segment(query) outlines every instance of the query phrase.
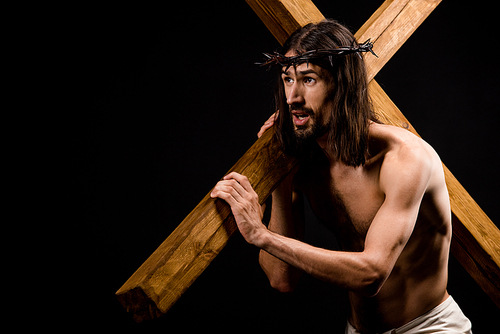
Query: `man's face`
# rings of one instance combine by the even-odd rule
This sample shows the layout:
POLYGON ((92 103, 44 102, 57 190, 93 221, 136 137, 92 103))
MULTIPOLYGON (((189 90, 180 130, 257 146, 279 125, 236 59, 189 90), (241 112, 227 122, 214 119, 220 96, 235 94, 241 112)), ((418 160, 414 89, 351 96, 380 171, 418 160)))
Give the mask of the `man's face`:
POLYGON ((292 117, 296 136, 300 139, 317 139, 323 136, 329 127, 329 123, 331 120, 330 112, 331 104, 329 97, 332 87, 332 81, 330 75, 318 65, 304 63, 294 67, 292 66, 285 71, 285 66, 282 70, 282 78, 288 103, 292 117))

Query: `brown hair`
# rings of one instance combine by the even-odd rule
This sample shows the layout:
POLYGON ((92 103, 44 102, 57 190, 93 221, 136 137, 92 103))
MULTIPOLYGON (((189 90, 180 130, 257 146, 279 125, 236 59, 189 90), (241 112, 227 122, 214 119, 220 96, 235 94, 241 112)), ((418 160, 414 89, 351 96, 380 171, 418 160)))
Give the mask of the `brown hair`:
MULTIPOLYGON (((310 62, 322 67, 330 73, 334 86, 330 98, 333 104, 332 113, 332 121, 328 133, 328 146, 329 154, 350 166, 357 166, 364 165, 368 149, 368 133, 370 120, 378 122, 372 108, 368 93, 368 87, 366 67, 360 54, 354 54, 334 56, 333 59, 315 59, 310 62)), ((313 50, 324 49, 332 49, 342 46, 356 46, 357 43, 352 33, 344 26, 333 20, 328 19, 316 24, 309 24, 293 33, 284 44, 282 54, 292 51, 298 54, 313 50)), ((285 153, 296 156, 302 155, 295 137, 292 119, 286 99, 283 82, 279 78, 275 95, 276 109, 280 111, 276 124, 276 137, 283 147, 285 153)))

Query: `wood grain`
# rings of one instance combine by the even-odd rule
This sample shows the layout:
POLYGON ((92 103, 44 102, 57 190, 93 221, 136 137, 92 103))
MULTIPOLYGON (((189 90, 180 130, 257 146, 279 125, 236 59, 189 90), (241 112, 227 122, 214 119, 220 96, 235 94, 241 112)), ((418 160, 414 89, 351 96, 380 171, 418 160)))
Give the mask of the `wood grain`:
MULTIPOLYGON (((180 297, 220 252, 237 228, 229 206, 223 201, 210 198, 210 191, 188 216, 177 227, 170 235, 117 292, 117 298, 127 311, 131 313, 137 322, 158 317, 167 312, 180 297)), ((296 160, 285 157, 273 137, 274 132, 271 128, 256 142, 229 171, 235 171, 246 176, 259 196, 259 200, 262 205, 274 189, 291 170, 296 164, 296 160)))
POLYGON ((314 4, 309 0, 245 0, 258 16, 281 45, 282 45, 293 32, 309 23, 317 23, 323 20, 324 17, 314 4))
POLYGON ((369 68, 368 81, 371 81, 379 71, 404 43, 437 6, 442 0, 411 0, 395 1, 391 0, 384 2, 381 6, 358 31, 355 35, 357 41, 362 43, 370 38, 374 45, 373 48, 378 57, 365 57, 366 66, 369 68))

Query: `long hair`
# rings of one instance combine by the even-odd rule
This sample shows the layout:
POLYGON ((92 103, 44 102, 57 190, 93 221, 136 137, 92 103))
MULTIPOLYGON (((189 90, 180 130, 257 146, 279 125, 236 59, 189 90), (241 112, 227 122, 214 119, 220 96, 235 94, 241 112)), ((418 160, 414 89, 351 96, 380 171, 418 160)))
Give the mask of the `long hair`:
MULTIPOLYGON (((367 70, 363 59, 357 54, 333 56, 331 63, 329 59, 309 61, 328 70, 333 81, 333 89, 329 97, 332 103, 331 117, 332 121, 328 130, 328 153, 347 165, 356 167, 364 164, 368 153, 368 142, 369 120, 378 122, 372 108, 368 93, 367 70)), ((353 46, 358 45, 353 35, 347 28, 335 21, 328 19, 316 24, 309 24, 293 33, 283 45, 282 55, 290 51, 298 54, 313 50, 324 49, 332 49, 342 46, 353 46)), ((287 154, 300 157, 302 153, 298 146, 294 133, 293 122, 286 99, 283 82, 278 79, 275 95, 276 109, 280 111, 278 118, 275 123, 276 129, 275 133, 278 140, 287 154)))

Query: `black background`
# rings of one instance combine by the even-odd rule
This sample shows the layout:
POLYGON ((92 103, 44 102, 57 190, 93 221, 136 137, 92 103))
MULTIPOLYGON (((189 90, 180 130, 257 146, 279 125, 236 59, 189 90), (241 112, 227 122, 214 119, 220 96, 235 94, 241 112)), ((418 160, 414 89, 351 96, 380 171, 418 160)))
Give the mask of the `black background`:
MULTIPOLYGON (((50 293, 60 299, 56 310, 50 310, 51 328, 100 330, 111 332, 196 331, 237 332, 244 330, 265 332, 343 332, 347 315, 345 293, 306 275, 295 293, 283 296, 271 289, 257 262, 258 249, 247 245, 238 233, 203 274, 163 318, 136 325, 115 299, 114 293, 184 218, 255 141, 259 128, 272 112, 273 77, 253 63, 262 59, 261 53, 276 50, 278 43, 243 0, 224 3, 187 1, 158 6, 128 4, 116 6, 85 5, 62 8, 63 14, 54 26, 56 47, 60 50, 54 62, 62 66, 65 113, 59 120, 65 125, 59 140, 67 164, 60 171, 66 186, 62 193, 63 221, 58 231, 64 235, 64 249, 57 258, 63 271, 50 293)), ((499 110, 498 52, 494 9, 472 3, 444 0, 375 78, 425 140, 436 149, 443 161, 491 219, 498 224, 497 114, 499 110)), ((500 311, 451 256, 449 290, 472 322, 475 333, 483 333, 496 324, 500 311)), ((382 2, 352 1, 313 1, 324 15, 339 20, 356 32, 382 2)), ((313 220, 308 228, 307 241, 328 248, 333 238, 313 220)))

